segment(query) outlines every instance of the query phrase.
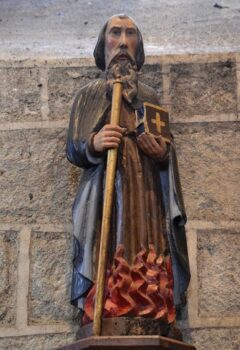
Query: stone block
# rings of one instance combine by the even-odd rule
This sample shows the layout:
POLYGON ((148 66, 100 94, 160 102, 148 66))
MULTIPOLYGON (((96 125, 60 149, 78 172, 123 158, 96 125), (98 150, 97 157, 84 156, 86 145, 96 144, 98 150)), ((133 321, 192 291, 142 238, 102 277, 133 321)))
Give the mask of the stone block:
POLYGON ((184 341, 195 346, 197 350, 238 350, 240 342, 240 328, 218 328, 220 329, 212 328, 204 329, 184 329, 183 331, 184 341))
POLYGON ((0 346, 1 350, 51 350, 55 349, 60 346, 74 341, 74 334, 68 333, 61 334, 50 334, 38 335, 19 337, 8 337, 0 339, 0 346))
POLYGON ((240 249, 240 228, 237 233, 229 229, 228 231, 219 229, 214 230, 198 230, 198 254, 197 258, 198 274, 199 288, 198 293, 199 297, 198 304, 200 317, 240 317, 240 300, 239 296, 240 284, 240 257, 239 253, 240 249))
POLYGON ((230 220, 239 220, 240 203, 239 200, 239 184, 240 162, 239 154, 240 132, 240 123, 205 123, 199 124, 174 125, 173 130, 177 147, 180 172, 185 204, 188 217, 191 220, 203 220, 207 221, 230 220))
POLYGON ((60 232, 47 232, 33 231, 31 236, 30 253, 30 272, 29 295, 28 303, 29 313, 28 319, 30 325, 37 324, 52 324, 61 323, 72 320, 73 315, 73 307, 70 306, 70 288, 72 271, 71 258, 71 250, 72 242, 71 235, 60 232))
POLYGON ((173 118, 177 121, 178 116, 187 120, 192 116, 197 115, 220 114, 233 113, 237 115, 237 92, 236 66, 235 62, 228 60, 230 61, 211 63, 184 63, 176 64, 171 66, 170 77, 171 81, 170 86, 171 103, 172 105, 171 112, 173 118))
POLYGON ((83 86, 97 78, 101 75, 101 71, 95 67, 65 67, 63 68, 53 68, 49 70, 48 84, 49 94, 49 116, 50 120, 55 120, 68 119, 71 109, 74 98, 78 92, 83 86))
POLYGON ((145 84, 152 87, 156 92, 158 96, 161 105, 162 101, 163 95, 162 66, 158 64, 153 64, 155 65, 144 65, 139 74, 139 80, 145 84))
POLYGON ((7 222, 30 223, 34 222, 49 223, 70 223, 71 219, 71 209, 74 197, 76 193, 78 180, 78 170, 67 161, 65 153, 66 137, 66 129, 33 129, 31 130, 24 130, 2 131, 0 136, 1 158, 0 176, 1 180, 0 203, 0 220, 7 222))
POLYGON ((39 121, 41 118, 41 90, 42 86, 40 79, 39 69, 35 68, 14 68, 0 68, 0 74, 1 78, 0 83, 0 117, 1 123, 7 122, 39 121))
POLYGON ((12 230, 4 231, 1 230, 0 233, 0 327, 10 327, 15 325, 16 317, 16 299, 17 277, 17 271, 18 249, 18 241, 17 232, 12 230))

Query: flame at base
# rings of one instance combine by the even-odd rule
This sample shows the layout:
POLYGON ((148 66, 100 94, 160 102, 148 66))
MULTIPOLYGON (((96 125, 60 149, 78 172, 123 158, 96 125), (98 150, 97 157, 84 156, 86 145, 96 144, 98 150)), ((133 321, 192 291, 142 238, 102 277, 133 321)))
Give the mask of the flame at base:
MULTIPOLYGON (((116 251, 112 267, 107 272, 105 288, 105 300, 103 314, 103 318, 112 317, 146 317, 163 321, 167 323, 172 323, 175 319, 176 313, 173 301, 173 277, 171 260, 170 256, 157 256, 155 249, 153 245, 149 245, 149 253, 143 247, 136 256, 133 264, 131 267, 124 258, 124 247, 119 245, 116 251)), ((88 294, 86 299, 83 320, 83 324, 87 324, 93 320, 94 308, 94 302, 96 290, 95 284, 88 294)))

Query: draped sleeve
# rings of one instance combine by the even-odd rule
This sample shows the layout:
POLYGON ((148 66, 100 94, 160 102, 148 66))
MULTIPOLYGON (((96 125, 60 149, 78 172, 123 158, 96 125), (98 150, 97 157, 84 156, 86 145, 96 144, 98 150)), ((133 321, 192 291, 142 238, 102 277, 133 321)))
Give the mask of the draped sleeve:
POLYGON ((90 135, 94 131, 98 131, 104 124, 104 115, 110 105, 110 101, 106 98, 105 89, 105 82, 102 80, 97 80, 85 86, 80 90, 75 99, 71 110, 66 152, 68 160, 73 164, 79 167, 88 168, 101 162, 100 157, 96 157, 90 154, 88 144, 90 135))

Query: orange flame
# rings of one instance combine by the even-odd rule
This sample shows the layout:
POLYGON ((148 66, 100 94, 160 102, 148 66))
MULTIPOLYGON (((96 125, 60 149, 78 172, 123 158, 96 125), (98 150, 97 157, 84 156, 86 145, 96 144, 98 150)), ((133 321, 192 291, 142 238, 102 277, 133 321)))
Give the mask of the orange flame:
MULTIPOLYGON (((120 244, 117 248, 112 267, 107 272, 105 292, 105 302, 104 306, 103 317, 119 317, 123 316, 130 317, 146 317, 161 320, 171 324, 175 319, 176 315, 173 299, 173 277, 171 260, 170 256, 165 257, 161 255, 157 257, 155 249, 153 245, 149 245, 149 253, 143 247, 136 256, 133 264, 131 267, 124 258, 124 247, 120 244)), ((88 294, 85 303, 85 311, 83 319, 83 324, 89 323, 93 320, 94 306, 94 302, 96 290, 95 284, 88 294)))

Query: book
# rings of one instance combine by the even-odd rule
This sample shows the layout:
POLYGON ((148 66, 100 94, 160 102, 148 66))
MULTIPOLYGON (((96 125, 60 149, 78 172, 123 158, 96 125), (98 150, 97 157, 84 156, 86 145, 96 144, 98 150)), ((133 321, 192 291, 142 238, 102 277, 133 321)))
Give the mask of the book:
POLYGON ((136 111, 137 125, 138 134, 141 134, 143 132, 150 133, 157 137, 161 135, 166 143, 171 143, 171 136, 169 124, 169 116, 168 112, 157 105, 152 104, 147 102, 144 102, 142 107, 136 111))

